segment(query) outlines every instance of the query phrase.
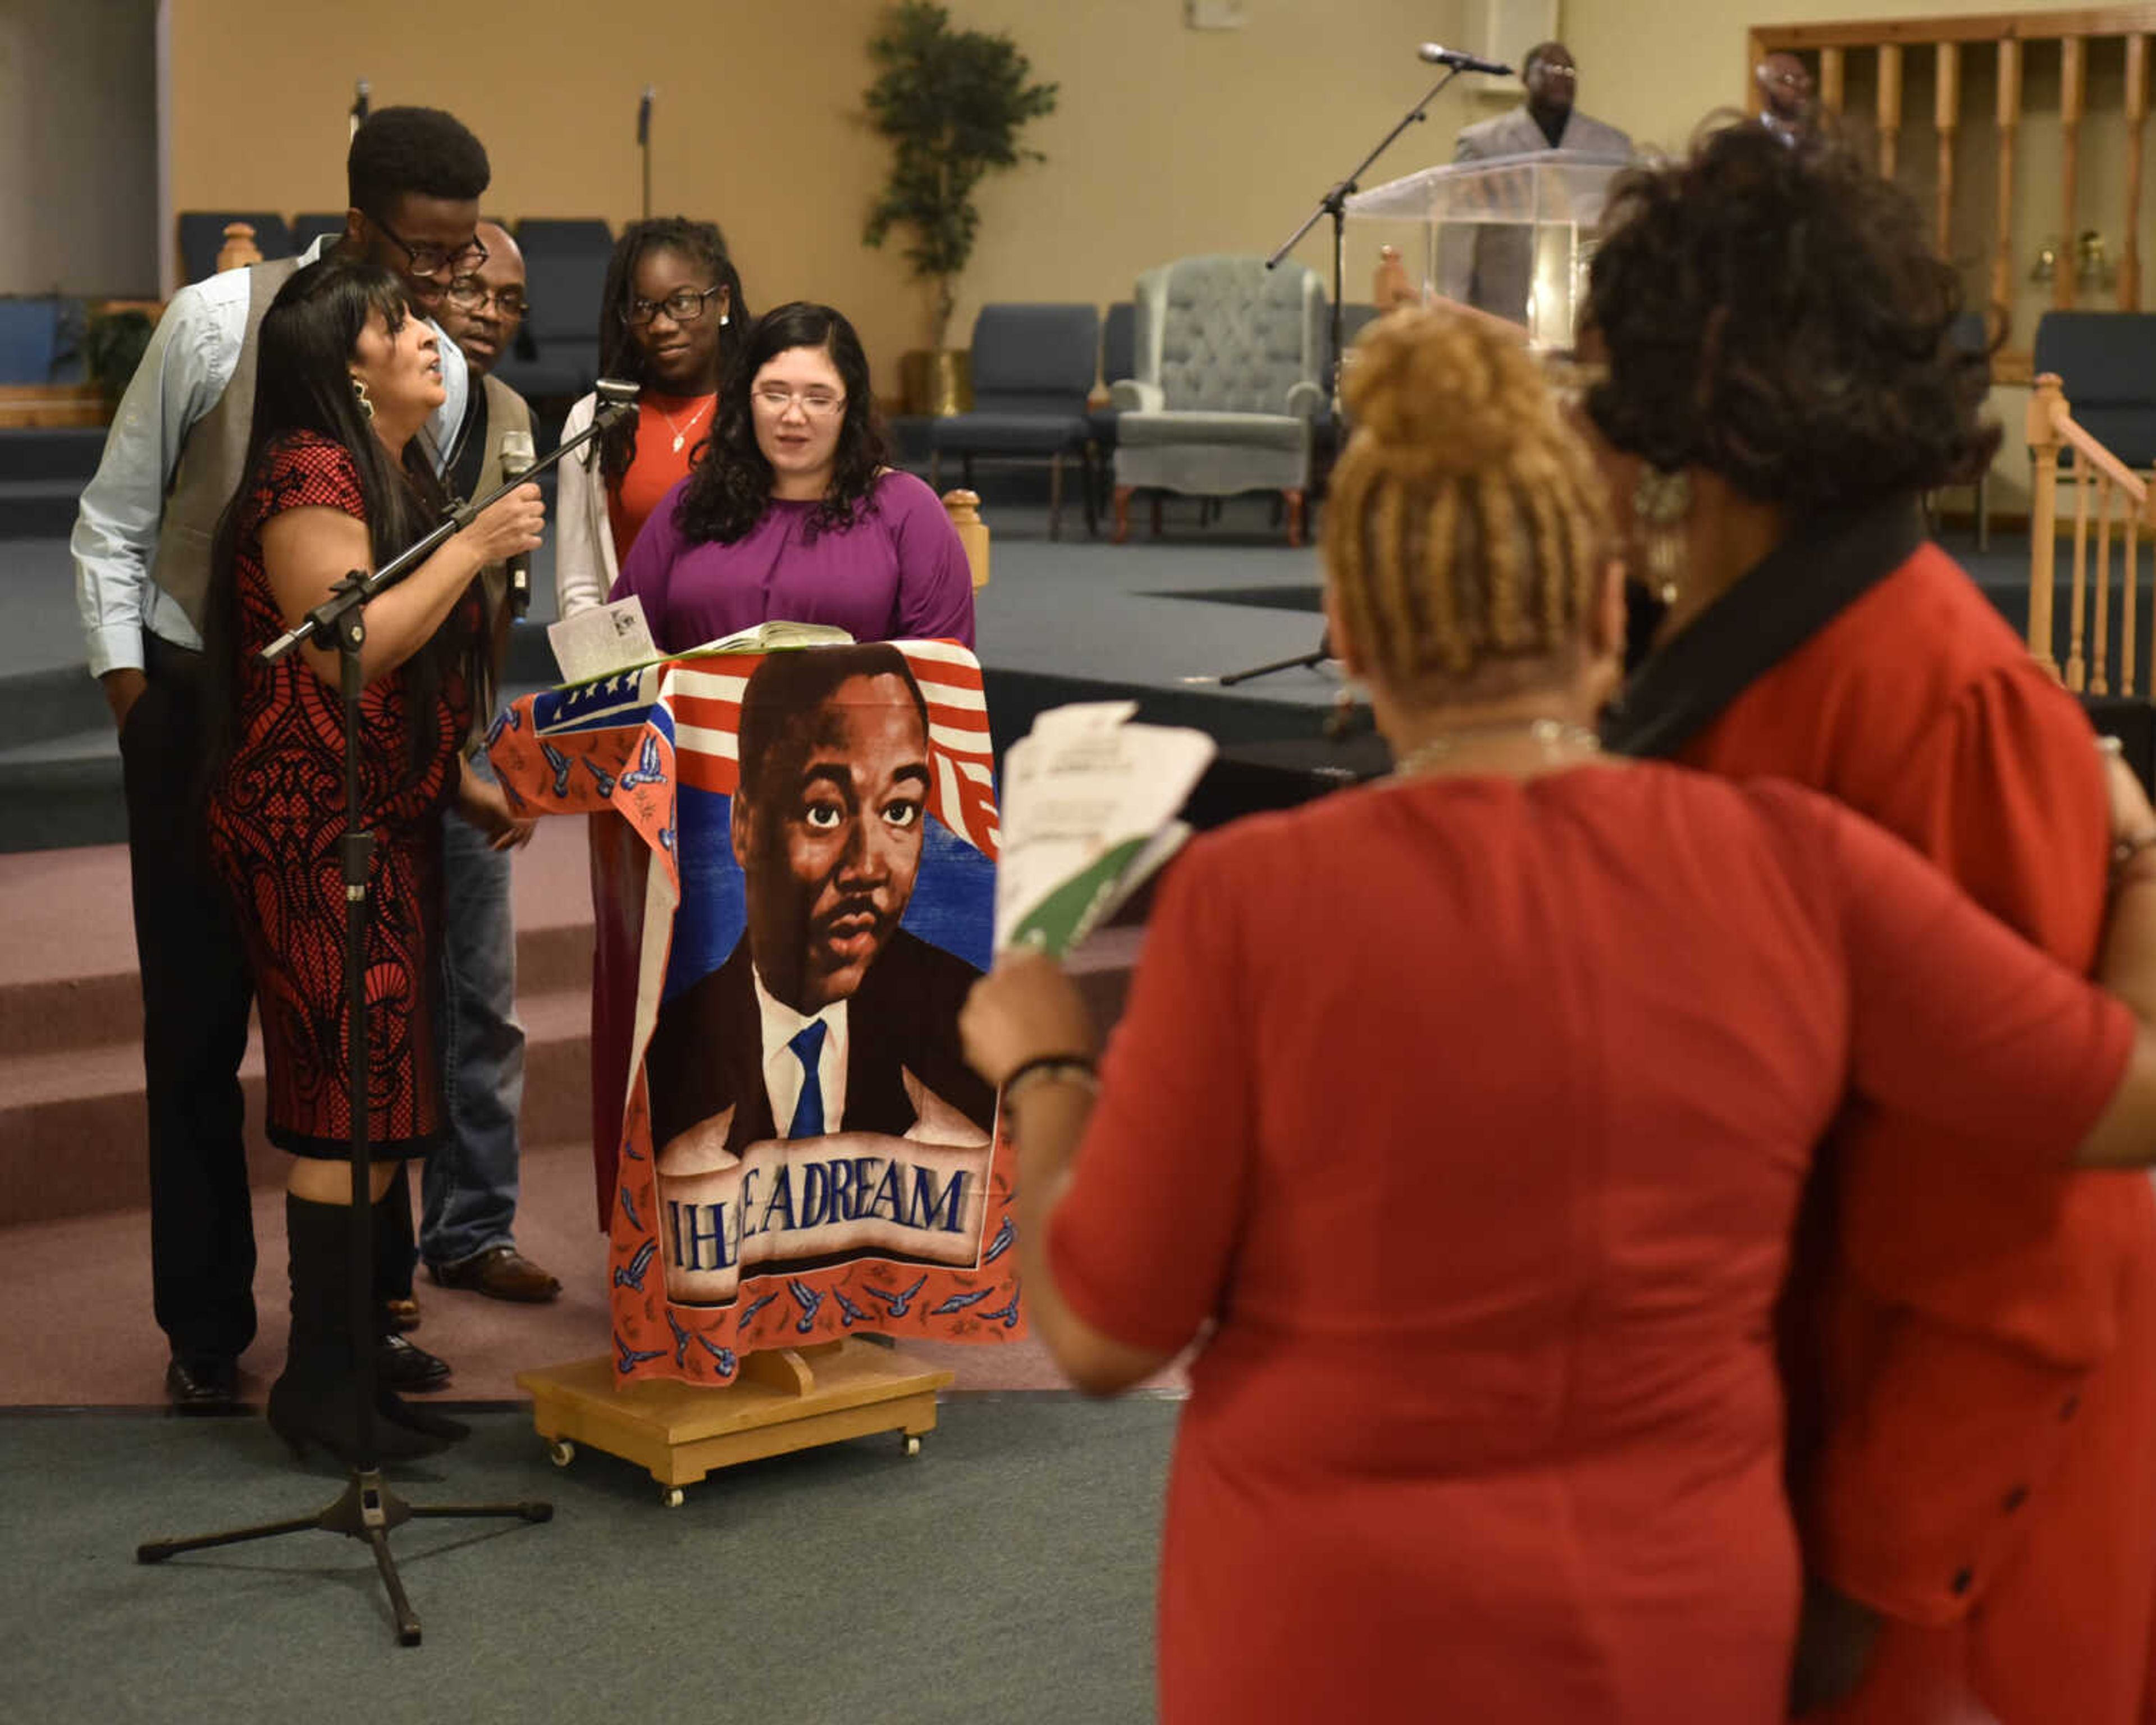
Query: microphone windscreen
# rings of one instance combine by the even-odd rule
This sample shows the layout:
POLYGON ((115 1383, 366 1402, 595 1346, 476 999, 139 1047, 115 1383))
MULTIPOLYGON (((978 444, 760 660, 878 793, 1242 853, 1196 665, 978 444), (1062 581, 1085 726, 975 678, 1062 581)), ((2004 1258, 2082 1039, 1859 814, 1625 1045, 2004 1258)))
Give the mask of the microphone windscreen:
POLYGON ((536 453, 533 440, 528 431, 513 430, 502 434, 499 445, 504 478, 513 477, 527 470, 536 462, 536 453))

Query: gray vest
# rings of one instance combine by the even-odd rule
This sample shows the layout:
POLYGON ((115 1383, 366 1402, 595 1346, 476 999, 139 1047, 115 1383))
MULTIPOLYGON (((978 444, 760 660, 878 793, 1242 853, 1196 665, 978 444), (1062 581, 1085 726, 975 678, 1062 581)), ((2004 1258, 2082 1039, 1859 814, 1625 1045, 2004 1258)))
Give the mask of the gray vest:
MULTIPOLYGON (((486 444, 474 494, 475 498, 485 495, 503 483, 506 475, 502 454, 502 440, 513 430, 530 435, 532 427, 529 405, 513 390, 490 375, 473 379, 475 400, 484 398, 486 410, 486 444)), ((503 562, 486 564, 480 572, 485 616, 495 673, 498 680, 504 670, 510 619, 507 611, 508 570, 503 562)), ((475 711, 472 737, 468 740, 467 754, 480 753, 492 714, 475 711)))
MULTIPOLYGON (((532 425, 529 406, 517 393, 490 375, 474 380, 484 390, 487 416, 487 444, 474 496, 483 496, 500 486, 506 477, 501 452, 504 437, 514 431, 531 436, 532 425)), ((482 570, 489 619, 495 619, 506 597, 507 566, 495 562, 482 570)))
POLYGON ((151 573, 156 583, 177 603, 198 633, 203 630, 213 542, 219 518, 243 482, 255 390, 259 331, 264 314, 279 290, 300 268, 298 259, 285 259, 249 266, 249 300, 243 346, 233 374, 214 407, 187 431, 172 484, 167 491, 151 573))

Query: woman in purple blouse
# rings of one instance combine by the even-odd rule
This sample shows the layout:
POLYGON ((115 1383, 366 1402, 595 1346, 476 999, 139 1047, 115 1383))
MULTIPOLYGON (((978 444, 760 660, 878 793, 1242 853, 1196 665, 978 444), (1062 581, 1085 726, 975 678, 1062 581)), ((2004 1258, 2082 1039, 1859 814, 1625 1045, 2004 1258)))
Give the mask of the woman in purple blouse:
POLYGON ((721 384, 712 438, 689 475, 660 502, 624 565, 609 598, 639 597, 655 643, 679 652, 769 620, 836 624, 860 640, 945 639, 974 644, 973 588, 964 548, 935 493, 918 478, 888 466, 888 444, 872 398, 867 360, 852 325, 834 308, 798 302, 779 306, 759 319, 721 384))

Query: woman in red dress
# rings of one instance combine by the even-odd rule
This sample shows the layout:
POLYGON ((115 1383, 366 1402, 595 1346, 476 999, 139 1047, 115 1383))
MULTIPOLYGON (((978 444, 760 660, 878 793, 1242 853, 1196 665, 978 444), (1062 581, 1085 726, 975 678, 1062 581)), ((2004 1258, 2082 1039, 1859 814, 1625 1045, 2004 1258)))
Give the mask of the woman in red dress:
MULTIPOLYGON (((1834 795, 1928 855, 1986 908, 2076 971, 2089 969, 2103 927, 2105 802, 2084 715, 1923 528, 1919 495, 1982 470, 1999 436, 1981 421, 1985 367, 1953 338, 1961 290, 1915 203, 1849 156, 1738 126, 1708 135, 1688 160, 1639 172, 1617 198, 1593 268, 1587 347, 1608 368, 1584 404, 1603 441, 1620 526, 1669 606, 1606 733, 1612 747, 1740 778, 1775 774, 1834 795)), ((2022 1178, 1970 1181, 1965 1139, 1859 1106, 1835 1124, 1799 1245, 1784 1330, 1792 1413, 1791 1487, 1815 1589, 1803 1692, 1842 1725, 1923 1725, 1969 1717, 2131 1725, 2147 1717, 2156 1554, 2156 1209, 2146 1179, 2026 1165, 2022 1178)))
MULTIPOLYGON (((210 596, 212 651, 219 665, 208 814, 213 857, 234 894, 254 976, 268 1070, 267 1136, 295 1157, 288 1191, 293 1322, 287 1364, 268 1398, 269 1423, 297 1450, 315 1443, 352 1459, 357 1414, 355 1345, 346 1303, 350 1129, 343 983, 343 733, 336 655, 313 644, 267 665, 259 650, 305 617, 348 570, 375 567, 429 528, 442 499, 416 434, 443 398, 437 339, 388 272, 362 264, 324 260, 294 275, 264 317, 246 479, 221 523, 210 596)), ((372 834, 367 919, 368 1127, 377 1224, 394 1161, 427 1153, 443 1125, 429 992, 437 966, 439 809, 452 796, 479 822, 508 823, 500 793, 465 775, 459 747, 489 665, 474 578, 482 566, 536 547, 543 513, 536 485, 498 503, 367 608, 361 707, 363 817, 372 834)), ((464 1429, 381 1394, 377 1454, 390 1461, 429 1452, 464 1429)))
MULTIPOLYGON (((1507 1725, 1768 1725, 1784 1717, 1801 1574, 1783 1486, 1782 1405, 1769 1323, 1813 1145, 1852 1091, 1883 1114, 1960 1133, 1969 1178, 2156 1154, 2156 1042, 2122 1006, 2012 936, 1897 843, 1820 797, 1601 756, 1589 726, 1615 677, 1624 598, 1604 555, 1599 477, 1523 352, 1455 316, 1409 311, 1367 334, 1348 389, 1358 429, 1336 471, 1326 542, 1332 634, 1396 754, 1391 779, 1200 838, 1164 880, 1125 1018, 1094 1083, 1083 1003, 1047 960, 1009 962, 978 986, 962 1021, 971 1053, 1016 1122, 1024 1276, 1031 1322, 1081 1388, 1127 1387, 1201 1337, 1169 1486, 1159 1603, 1161 1716, 1169 1725, 1317 1718, 1505 1721, 1507 1725)), ((2119 979, 2156 993, 2156 852, 2122 865, 2119 979)))

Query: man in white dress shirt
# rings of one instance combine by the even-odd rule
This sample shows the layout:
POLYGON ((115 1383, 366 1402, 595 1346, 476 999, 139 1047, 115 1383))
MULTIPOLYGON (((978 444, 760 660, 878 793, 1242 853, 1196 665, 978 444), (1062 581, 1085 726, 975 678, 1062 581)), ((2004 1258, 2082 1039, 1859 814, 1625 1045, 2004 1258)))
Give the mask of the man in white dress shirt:
MULTIPOLYGON (((71 542, 90 671, 101 681, 118 726, 128 813, 132 898, 143 998, 155 1314, 172 1348, 167 1394, 182 1411, 218 1411, 238 1401, 238 1358, 254 1334, 254 1251, 238 1073, 253 990, 225 891, 209 870, 195 791, 201 761, 202 614, 216 521, 239 485, 254 400, 255 334, 275 291, 301 266, 329 251, 380 264, 399 275, 420 311, 432 314, 453 278, 484 261, 475 229, 491 171, 483 146, 459 121, 437 110, 380 110, 354 135, 346 163, 350 206, 343 235, 320 241, 306 255, 224 272, 176 294, 121 403, 96 475, 83 494, 71 542)), ((464 418, 469 382, 464 357, 446 336, 439 343, 446 398, 428 430, 439 450, 464 418)), ((389 1373, 402 1388, 447 1376, 440 1363, 407 1348, 389 1373)))

